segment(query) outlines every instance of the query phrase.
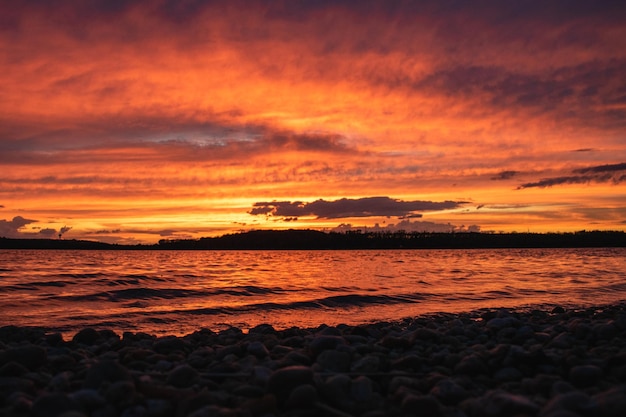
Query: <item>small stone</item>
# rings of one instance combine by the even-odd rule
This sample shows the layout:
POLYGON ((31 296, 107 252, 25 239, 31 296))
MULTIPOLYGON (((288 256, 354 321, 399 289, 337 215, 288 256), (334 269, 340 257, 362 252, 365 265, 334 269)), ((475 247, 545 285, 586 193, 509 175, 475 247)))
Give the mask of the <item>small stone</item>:
POLYGON ((599 412, 596 414, 608 417, 622 417, 626 408, 626 386, 622 385, 611 388, 604 392, 597 394, 593 397, 597 405, 599 412))
POLYGON ((286 399, 291 390, 300 385, 313 384, 313 372, 310 367, 300 366, 289 366, 275 371, 270 377, 268 381, 268 390, 280 398, 286 399))
POLYGON ((106 400, 97 390, 93 389, 81 389, 70 394, 70 398, 80 405, 82 408, 90 411, 101 407, 105 404, 106 400))
POLYGON ((562 411, 571 412, 577 415, 595 415, 596 403, 586 394, 580 391, 573 391, 554 396, 541 410, 541 415, 552 416, 562 411))
POLYGON ((32 371, 36 370, 47 363, 47 351, 40 346, 29 344, 22 346, 8 349, 4 351, 0 351, 0 364, 5 364, 9 362, 16 362, 32 371))
POLYGON ((495 380, 500 383, 512 381, 517 381, 522 379, 523 375, 517 368, 511 367, 507 367, 497 370, 493 375, 495 380))
POLYGON ((21 376, 25 374, 30 371, 26 367, 19 363, 15 361, 10 361, 4 364, 0 369, 0 376, 17 377, 21 376))
POLYGON ((190 348, 190 344, 182 338, 178 338, 173 336, 165 336, 167 337, 160 338, 154 343, 153 348, 157 353, 168 354, 179 351, 183 352, 190 348))
POLYGON ((75 334, 72 340, 73 342, 90 346, 94 345, 100 341, 101 337, 97 330, 93 328, 86 328, 81 330, 75 334))
POLYGON ((440 405, 436 399, 429 395, 407 394, 401 402, 401 408, 403 412, 417 415, 436 416, 440 415, 440 405))
POLYGON ((350 355, 346 352, 342 352, 335 350, 325 350, 318 355, 316 362, 322 369, 333 372, 347 372, 350 368, 350 355))
POLYGON ((367 373, 378 372, 380 365, 380 357, 373 355, 367 355, 363 357, 352 363, 351 368, 351 372, 363 373, 367 373))
POLYGON ((264 358, 268 356, 269 352, 265 345, 261 342, 259 341, 255 341, 248 344, 247 348, 247 352, 257 357, 258 358, 264 358))
POLYGON ((539 410, 539 406, 529 399, 523 396, 509 393, 504 391, 497 390, 488 392, 485 396, 479 398, 479 402, 483 411, 483 416, 507 416, 522 415, 526 414, 531 415, 536 415, 539 410))
POLYGON ((336 349, 340 345, 346 344, 346 342, 343 338, 339 336, 327 335, 321 335, 316 337, 310 342, 309 347, 311 354, 315 357, 325 350, 336 349))
POLYGON ((373 384, 372 380, 365 376, 361 375, 354 379, 351 384, 351 397, 357 402, 365 402, 372 398, 373 390, 373 384))
POLYGON ((184 388, 191 387, 197 380, 199 376, 198 372, 193 368, 186 364, 179 366, 175 368, 168 374, 167 381, 168 384, 178 388, 184 388))
POLYGON ((48 393, 40 396, 33 402, 33 406, 31 412, 33 416, 38 417, 58 416, 66 412, 74 410, 78 411, 80 408, 78 404, 66 395, 62 393, 48 393))
POLYGON ((602 369, 594 365, 579 365, 571 368, 569 374, 569 379, 575 387, 587 387, 591 386, 595 384, 601 379, 603 374, 602 369))
POLYGON ((251 334, 274 334, 277 332, 276 331, 273 326, 272 326, 268 324, 261 324, 249 329, 248 333, 251 334))
POLYGON ((317 401, 317 392, 314 386, 310 384, 304 384, 298 386, 291 391, 287 400, 286 405, 287 408, 309 408, 313 406, 317 401))
POLYGON ((113 383, 107 387, 105 395, 106 401, 119 407, 123 407, 131 404, 135 394, 135 385, 130 381, 119 381, 113 383))
POLYGON ((457 373, 469 375, 475 375, 484 374, 488 373, 488 368, 483 359, 476 355, 472 354, 464 357, 455 367, 455 372, 457 373))
POLYGON ((574 341, 572 337, 568 333, 564 332, 558 335, 552 339, 548 345, 549 347, 561 349, 569 349, 574 345, 574 341))
POLYGON ((467 397, 468 394, 464 388, 452 380, 450 379, 444 379, 438 382, 437 382, 435 386, 431 389, 430 394, 439 400, 442 404, 447 405, 455 405, 457 404, 467 397))
POLYGON ((106 381, 110 383, 120 381, 128 381, 133 382, 132 376, 130 374, 127 369, 120 365, 117 361, 109 360, 101 360, 94 364, 87 370, 83 386, 86 388, 91 388, 96 389, 100 387, 102 383, 106 381))

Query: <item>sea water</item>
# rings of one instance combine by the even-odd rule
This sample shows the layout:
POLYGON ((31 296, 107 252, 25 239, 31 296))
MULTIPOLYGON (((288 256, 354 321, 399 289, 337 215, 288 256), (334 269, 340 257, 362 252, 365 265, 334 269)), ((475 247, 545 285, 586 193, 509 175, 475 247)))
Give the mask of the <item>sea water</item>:
POLYGON ((503 307, 516 309, 549 308, 556 305, 573 308, 614 303, 626 300, 626 248, 588 249, 406 250, 284 251, 120 251, 0 250, 0 325, 41 326, 70 335, 86 327, 107 328, 121 333, 125 331, 183 335, 205 327, 215 331, 234 326, 245 330, 260 324, 270 324, 277 329, 344 324, 352 325, 380 321, 390 321, 438 312, 458 312, 503 307))

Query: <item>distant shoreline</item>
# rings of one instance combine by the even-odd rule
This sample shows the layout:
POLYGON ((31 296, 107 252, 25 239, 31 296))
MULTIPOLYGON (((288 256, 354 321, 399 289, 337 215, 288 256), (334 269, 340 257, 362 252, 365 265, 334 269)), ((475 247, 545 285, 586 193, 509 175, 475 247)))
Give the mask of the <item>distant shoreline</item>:
POLYGON ((329 233, 313 230, 288 229, 290 230, 258 230, 190 240, 163 240, 155 244, 126 245, 84 240, 44 239, 20 239, 0 237, 0 249, 75 250, 357 250, 374 249, 378 250, 391 249, 482 249, 515 248, 581 248, 626 247, 626 231, 583 231, 567 233, 446 233, 402 232, 387 233, 377 232, 365 232, 329 233))

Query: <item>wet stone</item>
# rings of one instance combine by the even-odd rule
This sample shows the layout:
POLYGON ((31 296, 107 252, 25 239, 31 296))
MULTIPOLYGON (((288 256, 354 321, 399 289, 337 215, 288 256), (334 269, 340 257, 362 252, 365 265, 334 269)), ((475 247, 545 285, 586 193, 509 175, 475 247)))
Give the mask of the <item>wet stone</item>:
POLYGON ((348 353, 335 350, 325 350, 318 355, 316 362, 322 369, 333 372, 347 372, 350 368, 350 356, 348 353))
POLYGON ((4 351, 0 351, 0 365, 3 365, 9 362, 15 362, 31 370, 36 370, 47 363, 47 354, 46 350, 39 346, 30 344, 27 344, 19 347, 10 348, 4 351))
POLYGON ((569 374, 569 378, 573 385, 577 387, 586 387, 591 386, 595 384, 601 379, 603 374, 602 369, 594 365, 579 365, 571 368, 569 374))
POLYGON ((263 358, 269 355, 269 351, 263 343, 259 341, 256 341, 249 343, 247 347, 247 351, 248 353, 253 355, 258 358, 263 358))
POLYGON ((77 343, 90 346, 94 345, 100 341, 101 337, 97 330, 93 328, 86 328, 81 330, 75 334, 72 340, 75 343, 77 343))
POLYGON ((275 394, 279 397, 287 397, 291 390, 300 385, 309 384, 313 384, 313 372, 310 367, 300 366, 289 366, 291 367, 282 368, 274 372, 270 377, 268 381, 268 387, 269 391, 275 394))
POLYGON ((298 386, 291 391, 287 400, 286 405, 287 408, 309 408, 314 406, 317 401, 317 391, 313 385, 309 384, 304 384, 298 386))
POLYGON ((188 365, 184 364, 179 366, 175 368, 168 374, 167 381, 168 384, 178 388, 184 388, 192 386, 198 379, 199 375, 195 369, 188 365))
POLYGON ((126 368, 120 365, 117 361, 109 360, 104 360, 96 362, 87 371, 84 382, 84 388, 99 388, 103 382, 133 381, 132 377, 126 368))
POLYGON ((32 415, 35 417, 42 417, 57 416, 69 411, 75 410, 79 412, 80 406, 65 394, 61 393, 48 393, 39 397, 33 402, 32 411, 32 415))
POLYGON ((429 395, 407 394, 401 402, 401 408, 404 413, 409 413, 417 415, 434 416, 440 415, 440 405, 436 399, 429 395))
POLYGON ((552 416, 564 411, 572 413, 576 415, 595 415, 597 410, 595 401, 585 393, 578 391, 569 392, 557 395, 550 400, 541 410, 541 415, 552 416))
POLYGON ((340 345, 346 344, 345 340, 341 336, 327 335, 321 335, 314 338, 310 343, 308 347, 312 355, 315 357, 325 350, 336 349, 340 345))

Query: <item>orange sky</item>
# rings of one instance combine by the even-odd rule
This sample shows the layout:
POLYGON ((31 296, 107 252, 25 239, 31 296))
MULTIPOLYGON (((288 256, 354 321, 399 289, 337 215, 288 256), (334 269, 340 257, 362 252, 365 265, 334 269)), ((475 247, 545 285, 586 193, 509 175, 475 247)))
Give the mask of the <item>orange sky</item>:
POLYGON ((620 2, 554 1, 503 2, 403 1, 228 1, 102 1, 0 2, 0 236, 76 238, 128 243, 207 236, 254 228, 368 228, 394 230, 568 231, 597 229, 626 230, 626 13, 620 2))

